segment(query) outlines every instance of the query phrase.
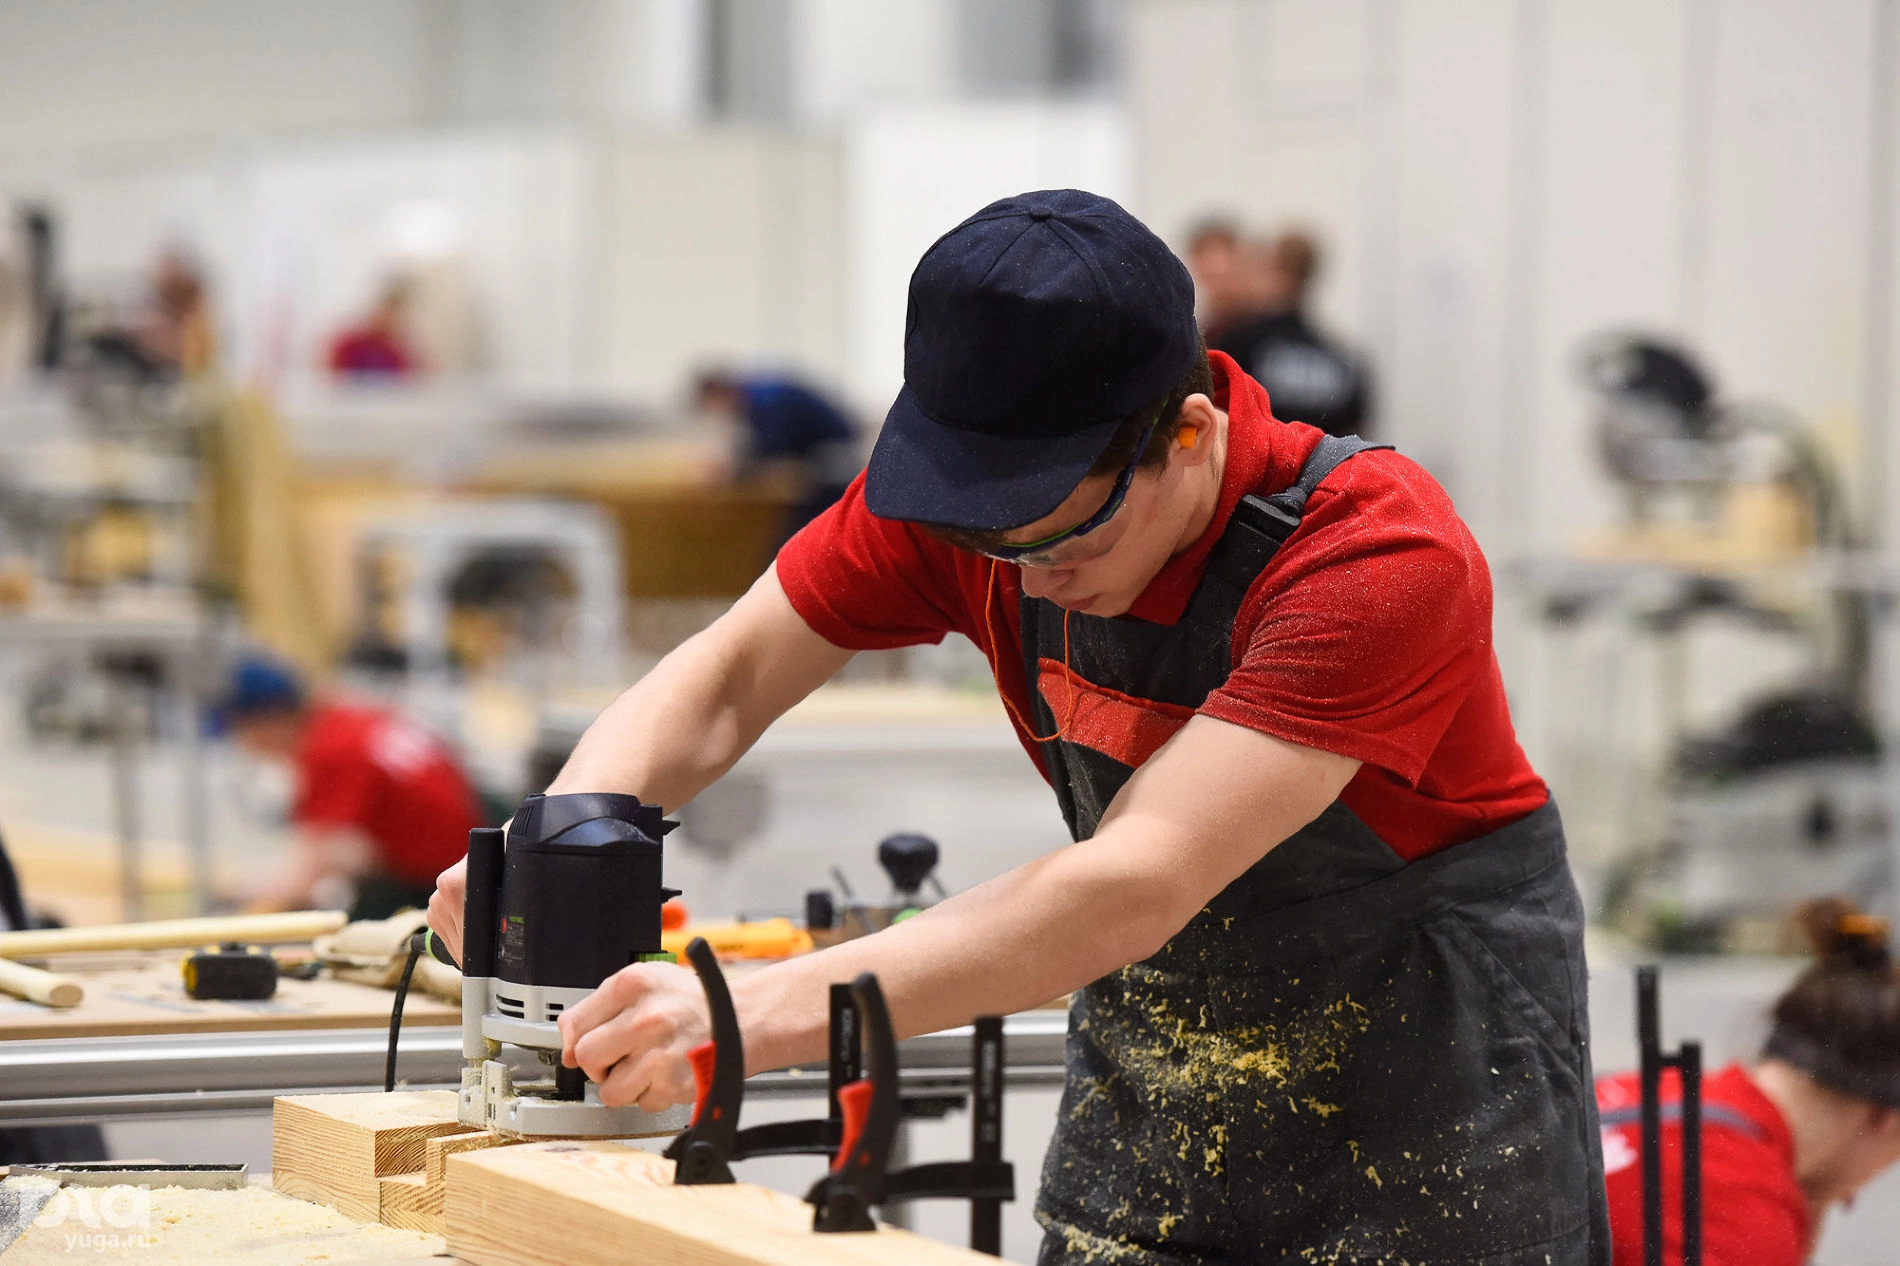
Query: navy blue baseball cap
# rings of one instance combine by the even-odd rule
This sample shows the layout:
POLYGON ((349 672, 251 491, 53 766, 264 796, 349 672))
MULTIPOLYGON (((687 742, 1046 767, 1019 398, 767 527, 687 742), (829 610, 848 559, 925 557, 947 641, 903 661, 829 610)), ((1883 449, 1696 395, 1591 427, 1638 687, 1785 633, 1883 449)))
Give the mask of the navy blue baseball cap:
POLYGON ((272 712, 295 711, 305 702, 305 691, 294 669, 270 656, 253 653, 244 655, 230 669, 224 692, 214 705, 226 721, 237 720, 272 712))
POLYGON ((911 278, 905 341, 905 384, 888 414, 866 471, 866 505, 877 516, 987 532, 1022 526, 1048 515, 1077 487, 1129 415, 1162 401, 1190 371, 1201 346, 1194 317, 1194 288, 1186 268, 1161 240, 1116 202, 1084 191, 1067 189, 1026 193, 990 204, 938 240, 922 258, 911 278))

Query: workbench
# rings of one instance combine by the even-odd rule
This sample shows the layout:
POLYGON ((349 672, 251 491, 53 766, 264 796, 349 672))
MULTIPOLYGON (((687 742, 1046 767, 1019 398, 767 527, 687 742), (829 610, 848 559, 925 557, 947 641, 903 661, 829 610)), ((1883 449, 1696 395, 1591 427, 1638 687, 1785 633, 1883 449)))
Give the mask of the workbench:
MULTIPOLYGON (((278 996, 264 1003, 198 1002, 184 996, 178 974, 179 950, 128 963, 125 956, 68 956, 48 964, 82 981, 88 992, 81 1006, 62 1012, 0 998, 0 1127, 179 1118, 263 1112, 279 1097, 380 1089, 383 1076, 391 991, 329 979, 281 981, 278 996)), ((397 1075, 406 1089, 451 1089, 459 1084, 463 1065, 458 1008, 414 991, 406 1004, 397 1075)), ((971 1033, 966 1027, 901 1043, 902 1095, 931 1117, 967 1091, 971 1033)), ((1006 1082, 1013 1088, 1060 1086, 1066 1014, 1036 1010, 1008 1018, 1006 1082)), ((747 1081, 747 1101, 771 1100, 780 1112, 825 1093, 826 1071, 816 1066, 764 1074, 747 1081)), ((525 1052, 510 1060, 523 1078, 542 1071, 525 1052)), ((766 1161, 754 1176, 769 1183, 773 1162, 766 1161)), ((901 1225, 909 1211, 892 1209, 891 1221, 901 1225)), ((906 1128, 893 1157, 904 1158, 906 1128)))
MULTIPOLYGON (((136 1116, 267 1110, 276 1095, 380 1088, 387 1046, 387 1023, 377 1026, 149 1034, 0 1041, 0 1126, 67 1124, 136 1116)), ((1064 1077, 1062 1055, 1067 1016, 1060 1011, 1031 1011, 1005 1018, 1006 1082, 1012 1086, 1060 1086, 1064 1077)), ((967 1089, 970 1030, 961 1027, 900 1042, 901 1075, 906 1097, 959 1094, 967 1089)), ((462 1065, 460 1029, 437 1023, 413 1026, 405 1015, 397 1075, 411 1089, 459 1086, 462 1065)), ((825 1072, 815 1066, 761 1074, 746 1081, 746 1098, 822 1094, 825 1072)))
MULTIPOLYGON (((380 1088, 383 1083, 393 991, 321 975, 309 981, 283 976, 272 999, 253 1001, 194 1000, 183 990, 179 950, 68 953, 47 958, 46 966, 84 986, 85 998, 75 1007, 56 1009, 0 994, 0 1127, 96 1121, 132 1116, 238 1112, 267 1109, 276 1095, 380 1088)), ((459 1087, 463 1065, 460 1007, 413 987, 407 999, 399 1045, 397 1078, 410 1088, 459 1087)), ((1018 1084, 1060 1085, 1066 1013, 1033 1010, 1007 1018, 1005 1031, 1009 1078, 1018 1084)), ((965 1027, 901 1043, 907 1096, 959 1095, 967 1088, 970 1033, 965 1027)), ((816 1066, 756 1076, 749 1084, 748 1095, 800 1095, 823 1088, 823 1069, 816 1066)), ((531 1054, 509 1047, 524 1080, 541 1074, 531 1054)))
MULTIPOLYGON (((307 1043, 322 1046, 337 1034, 353 1034, 375 1049, 375 1074, 359 1077, 356 1084, 380 1086, 392 991, 321 976, 312 980, 281 978, 274 998, 258 1001, 193 1000, 184 991, 179 965, 183 950, 132 953, 54 956, 49 963, 83 985, 87 995, 78 1006, 57 1010, 0 994, 0 1124, 22 1124, 11 1110, 25 1097, 59 1099, 68 1106, 40 1120, 73 1120, 72 1103, 84 1103, 100 1084, 114 1085, 115 1069, 135 1076, 134 1097, 158 1094, 187 1099, 205 1111, 219 1099, 197 1093, 215 1085, 215 1071, 225 1067, 229 1052, 261 1043, 274 1051, 271 1076, 293 1078, 305 1066, 307 1043)), ((431 1031, 459 1041, 459 1008, 414 990, 405 1007, 404 1038, 410 1042, 431 1031)), ((266 1092, 271 1082, 240 1079, 244 1084, 266 1092)), ((121 1113, 103 1110, 82 1119, 102 1119, 121 1113)), ((246 1106, 268 1106, 268 1092, 246 1106)))

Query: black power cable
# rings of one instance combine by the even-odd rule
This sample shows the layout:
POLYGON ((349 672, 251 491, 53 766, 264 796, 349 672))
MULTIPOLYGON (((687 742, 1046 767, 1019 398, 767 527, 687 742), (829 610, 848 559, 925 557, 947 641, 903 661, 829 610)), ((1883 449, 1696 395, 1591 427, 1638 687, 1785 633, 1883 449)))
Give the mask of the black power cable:
POLYGON ((384 1086, 385 1092, 394 1092, 395 1086, 398 1040, 406 998, 416 965, 428 942, 429 933, 426 928, 411 935, 406 963, 396 988, 390 1022, 384 1086))

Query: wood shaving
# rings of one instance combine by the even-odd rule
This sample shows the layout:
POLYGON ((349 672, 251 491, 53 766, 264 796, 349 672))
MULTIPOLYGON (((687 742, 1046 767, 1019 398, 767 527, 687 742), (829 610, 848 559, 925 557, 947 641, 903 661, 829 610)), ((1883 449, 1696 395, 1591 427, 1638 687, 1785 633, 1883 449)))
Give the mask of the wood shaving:
POLYGON ((333 1209, 288 1197, 260 1185, 232 1192, 119 1186, 93 1189, 64 1189, 4 1255, 6 1266, 72 1266, 76 1263, 137 1263, 141 1266, 199 1266, 213 1262, 241 1266, 338 1266, 345 1263, 416 1263, 447 1252, 443 1237, 356 1222, 333 1209))

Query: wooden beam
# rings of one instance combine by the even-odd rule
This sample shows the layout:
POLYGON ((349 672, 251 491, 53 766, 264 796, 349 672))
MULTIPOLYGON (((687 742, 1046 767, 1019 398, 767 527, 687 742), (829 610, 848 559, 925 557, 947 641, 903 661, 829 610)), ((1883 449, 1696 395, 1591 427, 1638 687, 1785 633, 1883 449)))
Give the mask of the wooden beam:
POLYGON ((430 1189, 421 1172, 381 1177, 377 1179, 379 1191, 379 1221, 385 1226, 434 1234, 443 1234, 441 1208, 430 1209, 430 1189))
POLYGON ((379 1177, 379 1221, 390 1227, 417 1230, 436 1235, 445 1234, 445 1164, 447 1157, 459 1152, 508 1145, 518 1142, 487 1130, 464 1134, 448 1135, 426 1139, 424 1146, 424 1166, 420 1172, 379 1177))
MULTIPOLYGON (((449 1156, 464 1151, 485 1149, 490 1147, 509 1145, 519 1141, 488 1131, 477 1131, 471 1133, 430 1138, 425 1144, 425 1156, 424 1173, 426 1181, 439 1189, 446 1180, 446 1161, 449 1156)), ((439 1212, 442 1206, 438 1195, 436 1206, 439 1212)))
MULTIPOLYGON (((380 1179, 424 1172, 427 1161, 428 1140, 472 1131, 456 1119, 456 1092, 444 1090, 377 1094, 339 1094, 278 1097, 273 1106, 273 1186, 285 1193, 331 1206, 364 1222, 382 1220, 384 1194, 380 1179)), ((405 1189, 396 1195, 398 1206, 409 1193, 405 1189)))
POLYGON ((454 1155, 447 1160, 446 1234, 450 1253, 477 1266, 619 1266, 635 1259, 647 1266, 995 1266, 995 1259, 890 1227, 869 1233, 819 1235, 812 1230, 813 1209, 795 1197, 746 1183, 680 1187, 672 1185, 674 1164, 650 1152, 606 1142, 540 1142, 454 1155))
POLYGON ((342 928, 347 920, 342 911, 306 911, 288 913, 196 918, 104 926, 0 932, 0 959, 38 957, 50 954, 111 950, 195 947, 233 941, 249 943, 274 943, 307 941, 342 928))

